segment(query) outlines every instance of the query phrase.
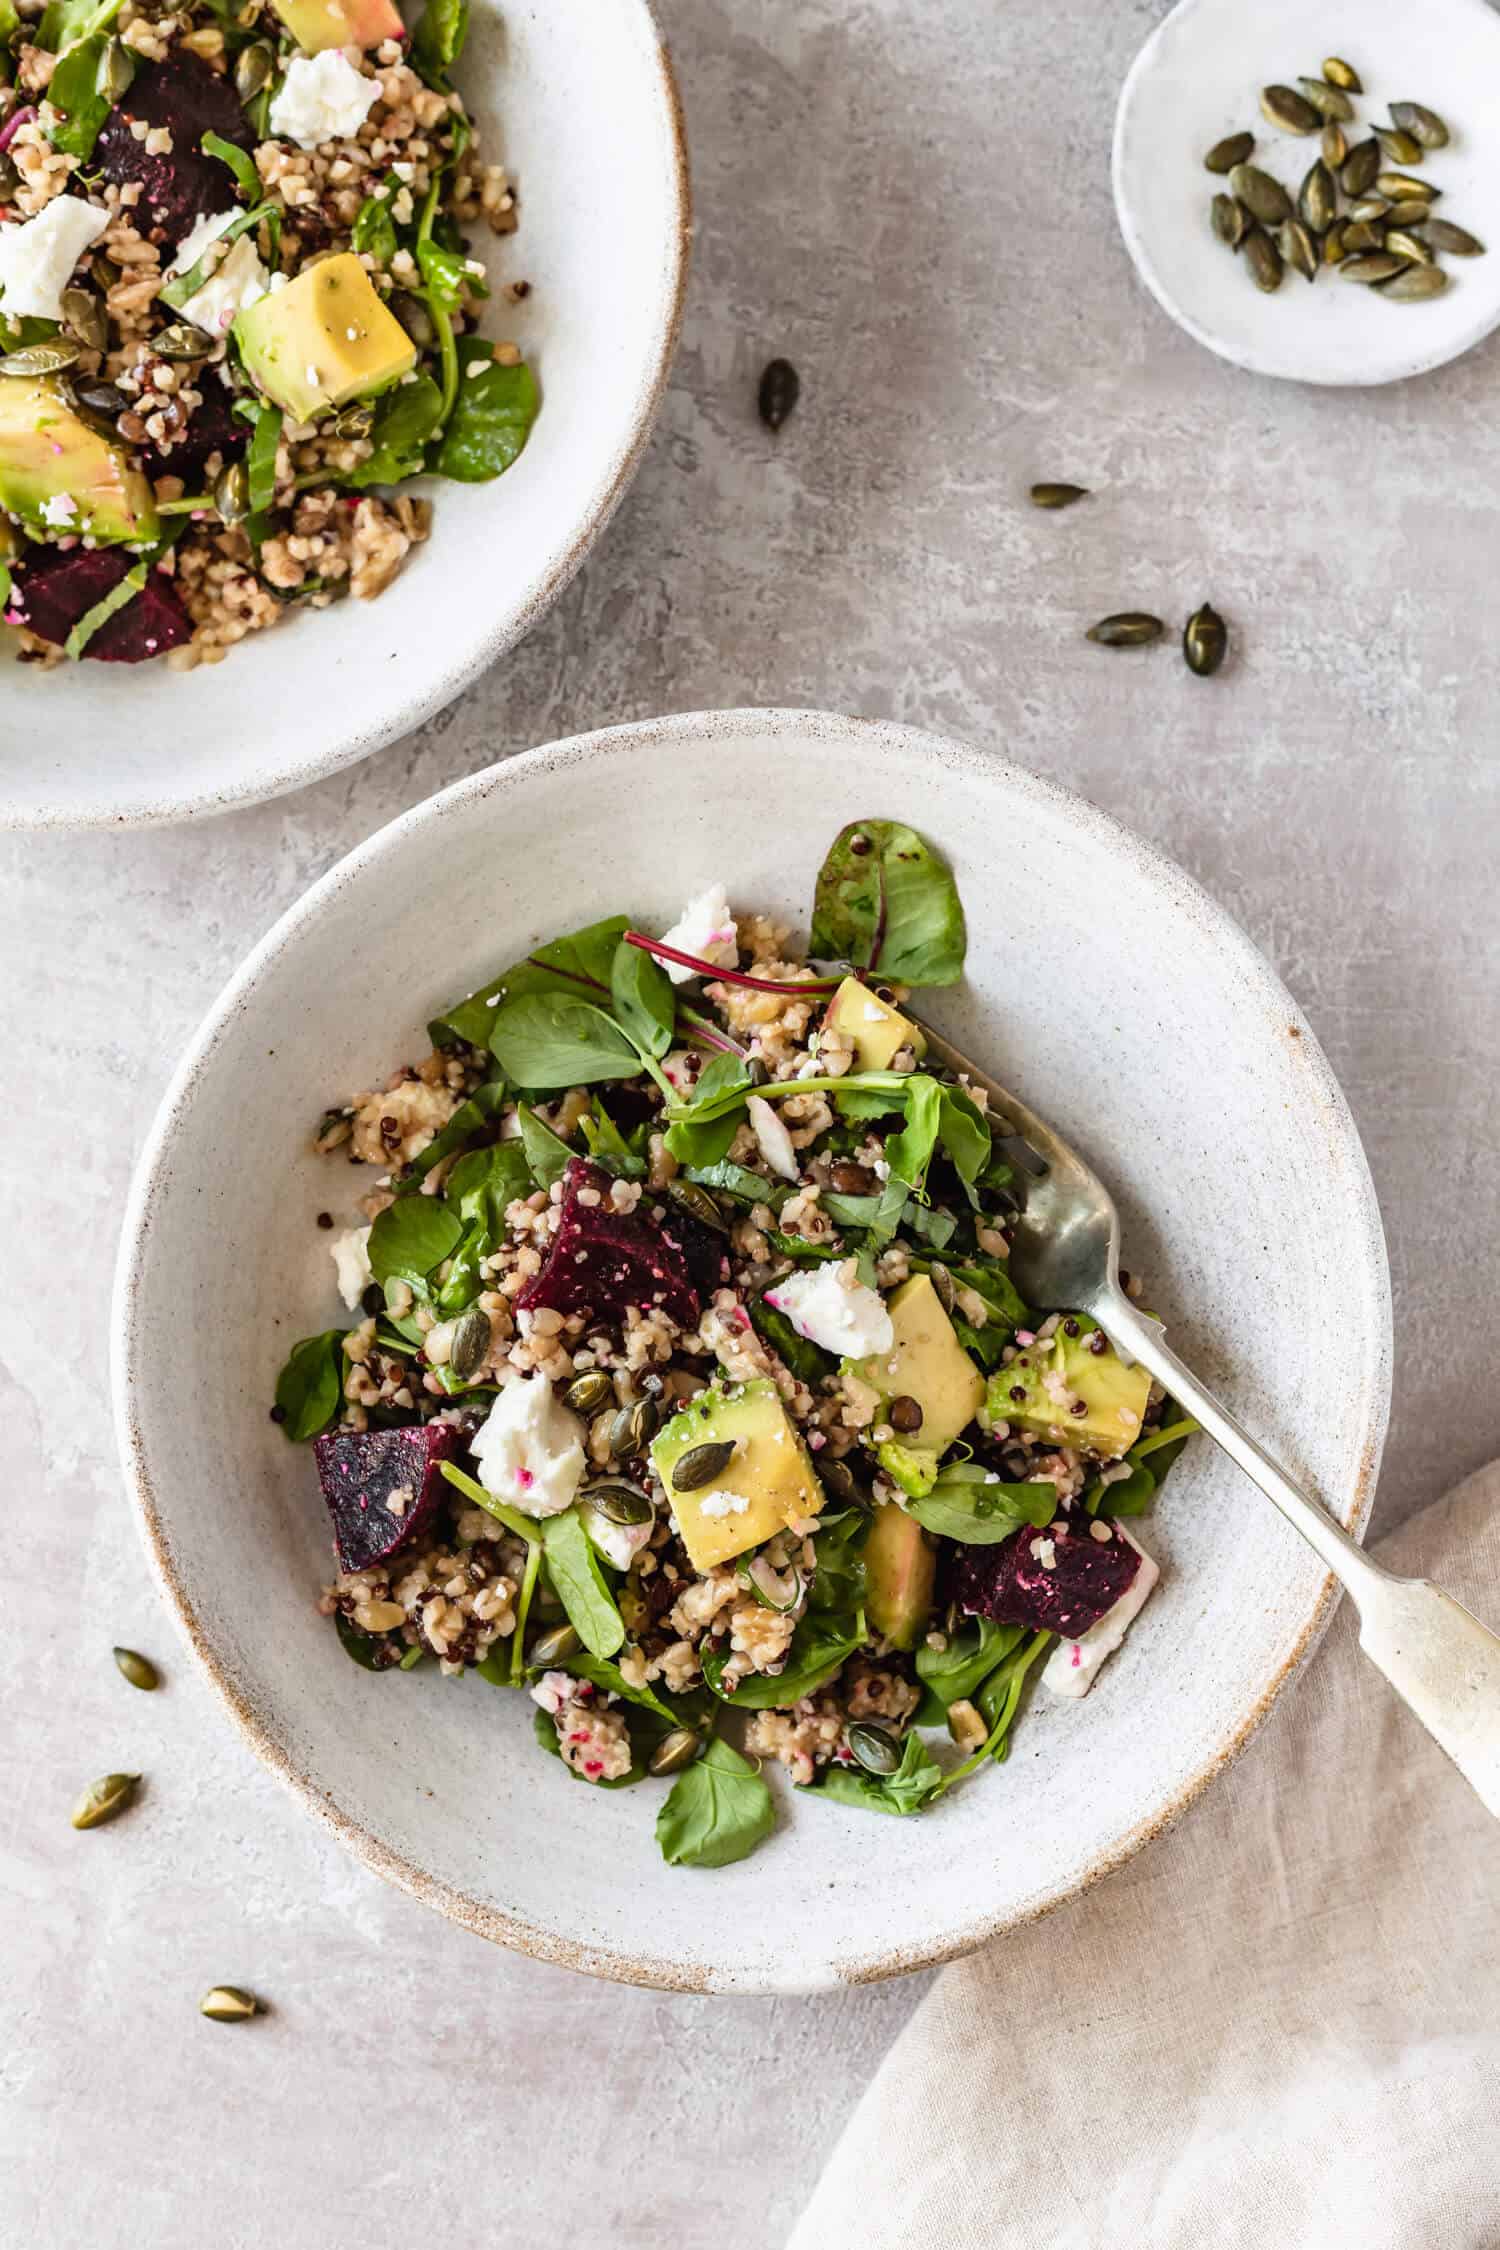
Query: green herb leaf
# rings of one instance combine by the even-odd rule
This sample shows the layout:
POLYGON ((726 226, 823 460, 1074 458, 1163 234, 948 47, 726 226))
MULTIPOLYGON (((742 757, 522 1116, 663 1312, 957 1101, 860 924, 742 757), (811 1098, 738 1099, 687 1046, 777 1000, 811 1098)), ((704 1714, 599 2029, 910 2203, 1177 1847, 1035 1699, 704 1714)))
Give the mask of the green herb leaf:
POLYGON ((426 444, 442 420, 443 402, 438 385, 427 374, 419 374, 414 382, 397 385, 378 400, 370 436, 372 453, 353 470, 342 473, 344 483, 357 488, 398 484, 423 470, 426 444))
POLYGON ((265 220, 274 216, 279 227, 280 205, 263 200, 250 209, 244 210, 205 246, 202 256, 186 271, 175 275, 157 292, 160 300, 178 310, 202 288, 219 262, 219 254, 265 220))
POLYGON ((560 1089, 604 1080, 627 1079, 641 1074, 641 1058, 623 1032, 599 1006, 559 993, 532 992, 504 1002, 495 1010, 489 1046, 512 1083, 541 1090, 560 1089))
POLYGON ((204 152, 226 164, 234 176, 238 189, 250 204, 262 202, 262 191, 259 173, 253 158, 237 145, 211 131, 204 134, 200 144, 204 152))
POLYGON ((97 90, 97 77, 108 35, 102 31, 69 48, 55 68, 47 90, 47 100, 59 114, 59 120, 49 132, 55 150, 84 160, 92 155, 97 137, 112 106, 108 98, 97 90))
POLYGON ((924 1745, 919 1735, 913 1731, 905 1739, 901 1764, 893 1774, 886 1776, 871 1775, 854 1766, 829 1766, 821 1783, 810 1794, 890 1815, 906 1817, 920 1810, 945 1787, 945 1776, 924 1745))
POLYGON ((543 1549, 551 1582, 573 1626, 592 1656, 611 1658, 626 1640, 625 1630, 615 1599, 604 1577, 577 1506, 548 1519, 543 1526, 543 1549))
POLYGON ((396 1184, 394 1191, 398 1199, 421 1191, 422 1180, 438 1165, 464 1148, 465 1144, 478 1133, 489 1129, 503 1108, 506 1090, 503 1079, 497 1078, 479 1086, 473 1095, 463 1102, 446 1124, 412 1162, 405 1174, 396 1184))
POLYGON ((151 569, 163 548, 159 546, 139 558, 114 587, 86 612, 70 630, 64 644, 66 656, 76 661, 82 657, 89 643, 109 620, 133 601, 144 588, 151 569))
POLYGON ((472 1151, 460 1158, 446 1180, 445 1197, 467 1226, 482 1222, 493 1242, 498 1242, 504 1231, 507 1205, 532 1191, 534 1181, 521 1140, 500 1141, 484 1149, 472 1151))
POLYGON ((388 267, 397 253, 398 240, 390 209, 394 191, 389 187, 365 198, 357 214, 352 232, 352 249, 356 254, 369 255, 382 267, 388 267))
POLYGON ((420 1294, 426 1294, 429 1277, 440 1264, 457 1250, 463 1233, 461 1218, 446 1202, 433 1197, 420 1196, 397 1201, 379 1214, 372 1225, 367 1249, 374 1279, 384 1287, 394 1280, 404 1281, 420 1294))
POLYGON ((282 410, 264 402, 259 406, 246 455, 250 507, 253 514, 261 515, 271 507, 274 496, 276 463, 283 422, 282 410))
POLYGON ((747 1308, 754 1329, 778 1355, 794 1375, 807 1384, 815 1386, 836 1366, 835 1359, 800 1334, 786 1315, 760 1298, 752 1298, 747 1308))
MULTIPOLYGON (((747 1168, 726 1160, 705 1166, 686 1167, 686 1177, 692 1182, 729 1195, 750 1205, 763 1204, 778 1212, 794 1191, 789 1183, 772 1180, 747 1168)), ((803 1249, 811 1247, 801 1243, 803 1249)))
MULTIPOLYGON (((60 56, 107 31, 121 11, 123 0, 50 0, 41 18, 37 41, 39 46, 60 56)), ((53 97, 49 86, 48 99, 53 97)))
MULTIPOLYGON (((493 347, 482 339, 464 336, 457 345, 460 374, 454 406, 429 465, 434 472, 468 484, 489 481, 505 472, 521 454, 541 406, 536 379, 525 362, 503 367, 493 357, 493 347), (468 373, 477 364, 481 372, 468 373)), ((471 291, 475 287, 474 276, 463 275, 471 291)))
POLYGON ((548 1188, 563 1175, 575 1152, 526 1104, 519 1104, 518 1109, 521 1132, 521 1142, 529 1167, 538 1187, 548 1188))
POLYGON ((928 1167, 937 1144, 943 1113, 943 1089, 937 1079, 915 1073, 910 1079, 906 1107, 906 1122, 901 1132, 885 1142, 885 1154, 892 1175, 899 1177, 911 1191, 920 1191, 924 1184, 928 1167))
POLYGON ((445 89, 449 72, 463 50, 469 27, 469 0, 427 0, 412 37, 411 58, 415 67, 426 80, 445 89))
POLYGON ((676 1016, 675 990, 660 963, 640 949, 622 942, 616 951, 611 970, 611 995, 614 1014, 637 1046, 658 1060, 672 1045, 676 1016))
POLYGON ((730 1651, 707 1648, 702 1653, 704 1676, 713 1693, 737 1708, 761 1709, 787 1706, 823 1687, 865 1640, 863 1618, 810 1612, 796 1626, 783 1670, 776 1675, 751 1674, 740 1680, 731 1693, 721 1684, 730 1651))
POLYGON ((1026 1635, 1024 1625, 999 1624, 985 1617, 975 1617, 948 1638, 947 1646, 939 1651, 922 1644, 916 1652, 913 1664, 929 1698, 917 1714, 915 1724, 942 1724, 949 1708, 957 1701, 972 1699, 985 1680, 1026 1635))
MULTIPOLYGON (((648 1170, 646 1156, 622 1134, 600 1102, 595 1098, 590 1110, 580 1118, 580 1127, 592 1158, 606 1169, 622 1178, 643 1178, 648 1170)), ((638 1138, 644 1142, 648 1128, 641 1127, 638 1138)))
POLYGON ((305 1442, 325 1430, 337 1416, 341 1408, 343 1363, 342 1342, 345 1331, 334 1330, 302 1340, 294 1345, 278 1377, 274 1401, 282 1413, 281 1426, 286 1437, 293 1442, 305 1442))
POLYGON ((625 916, 613 916, 541 946, 466 999, 453 1006, 427 1026, 435 1045, 444 1046, 463 1041, 482 1049, 488 1049, 497 1006, 503 1000, 534 992, 560 992, 609 1000, 614 954, 629 923, 625 916))
POLYGON ((836 838, 817 879, 811 939, 811 952, 821 958, 850 960, 858 969, 916 987, 954 984, 962 974, 966 945, 964 916, 950 868, 912 828, 882 819, 850 822, 836 838))
POLYGON ((990 1473, 974 1463, 961 1463, 944 1470, 927 1496, 906 1500, 907 1511, 929 1531, 967 1544, 999 1544, 1024 1524, 1042 1529, 1058 1511, 1057 1489, 1051 1482, 989 1482, 990 1473))
POLYGON ((696 1762, 679 1776, 657 1816, 656 1837, 667 1863, 717 1869, 744 1859, 771 1834, 775 1823, 771 1792, 755 1766, 724 1742, 715 1739, 696 1762))

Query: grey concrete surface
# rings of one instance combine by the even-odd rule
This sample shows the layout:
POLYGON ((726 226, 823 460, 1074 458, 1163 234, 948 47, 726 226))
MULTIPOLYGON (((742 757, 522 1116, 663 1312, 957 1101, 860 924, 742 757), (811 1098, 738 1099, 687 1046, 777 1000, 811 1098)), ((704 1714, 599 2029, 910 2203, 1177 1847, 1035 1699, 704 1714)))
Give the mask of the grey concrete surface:
POLYGON ((1498 647, 1487 616, 1500 517, 1499 339, 1434 377, 1380 394, 1299 393, 1222 367, 1173 329, 1135 283, 1113 228, 1107 160, 1114 93, 1158 0, 1055 0, 1018 14, 968 0, 668 0, 694 148, 700 239, 682 353, 654 446, 604 546, 531 641, 423 732, 320 789, 187 832, 10 842, 1 849, 10 1066, 0 1186, 9 1275, 0 1320, 11 1596, 0 1648, 8 1809, 0 1834, 0 1947, 8 2024, 0 2052, 0 2243, 320 2250, 382 2238, 759 2250, 780 2240, 842 2118, 918 1993, 912 1984, 812 2002, 718 2003, 607 1989, 489 1951, 360 1872, 248 1758, 176 1651, 119 1489, 107 1409, 105 1306, 128 1167, 178 1050, 240 955, 316 875, 390 816, 495 757, 601 722, 682 707, 783 700, 895 715, 982 741, 1080 789, 1176 855, 1253 931, 1308 1009, 1357 1110, 1389 1225, 1398 1335, 1395 1420, 1376 1523, 1389 1526, 1495 1452, 1500 1433, 1495 1106, 1498 647), (1207 596, 1232 620, 1234 661, 1214 683, 1192 681, 1171 648, 1116 657, 1083 644, 1082 627, 1109 608, 1148 606, 1176 620, 1207 596), (159 1779, 136 1816, 76 1837, 66 1809, 84 1779, 137 1762, 159 1779), (780 351, 803 371, 803 404, 775 442, 752 411, 759 366, 780 351), (245 2031, 202 2025, 196 1995, 226 1977, 263 1990, 275 2013, 245 2031), (114 1639, 161 1653, 167 1691, 133 1698, 108 1662, 114 1639), (1097 496, 1055 519, 1023 503, 1033 477, 1077 478, 1097 496))

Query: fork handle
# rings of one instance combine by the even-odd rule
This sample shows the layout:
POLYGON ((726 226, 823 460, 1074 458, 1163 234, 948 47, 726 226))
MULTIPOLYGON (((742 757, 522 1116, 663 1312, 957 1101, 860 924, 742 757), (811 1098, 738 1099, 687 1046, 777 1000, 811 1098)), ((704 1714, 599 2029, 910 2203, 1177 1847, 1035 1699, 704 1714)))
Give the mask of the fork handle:
POLYGON ((1142 1363, 1279 1509, 1351 1595, 1360 1614, 1360 1646, 1467 1779, 1489 1811, 1500 1819, 1500 1638, 1451 1597, 1426 1581, 1398 1578, 1369 1557, 1324 1508, 1306 1495, 1167 1346, 1160 1325, 1146 1316, 1117 1287, 1092 1311, 1118 1349, 1142 1363))

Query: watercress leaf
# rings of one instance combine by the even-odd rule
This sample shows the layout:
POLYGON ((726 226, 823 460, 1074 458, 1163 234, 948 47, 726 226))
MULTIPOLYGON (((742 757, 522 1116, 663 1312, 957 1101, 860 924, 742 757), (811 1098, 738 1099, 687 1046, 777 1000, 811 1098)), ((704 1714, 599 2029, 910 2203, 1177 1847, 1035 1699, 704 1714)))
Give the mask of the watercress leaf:
MULTIPOLYGON (((502 367, 493 357, 493 346, 479 338, 462 337, 457 344, 460 373, 455 404, 428 466, 436 473, 467 483, 488 482, 508 470, 523 451, 541 404, 535 376, 524 362, 502 367)), ((476 284, 461 258, 457 262, 471 291, 476 284)))
POLYGON ((786 1315, 760 1298, 751 1298, 748 1308, 752 1326, 796 1377, 810 1385, 818 1385, 836 1366, 835 1359, 800 1334, 786 1315))
POLYGON ((601 1103, 596 1100, 580 1119, 580 1128, 592 1158, 604 1168, 620 1178, 644 1178, 648 1167, 645 1155, 623 1135, 601 1103))
POLYGON ((728 1649, 705 1649, 702 1659, 705 1680, 716 1695, 738 1708, 776 1708, 789 1705, 824 1686, 865 1639, 863 1617, 815 1613, 810 1609, 795 1628, 784 1669, 776 1675, 751 1674, 740 1680, 730 1693, 723 1685, 723 1673, 728 1660, 728 1649))
POLYGON ((614 1014, 639 1048, 658 1060, 672 1045, 676 1014, 675 990, 660 963, 647 953, 622 941, 615 953, 611 975, 611 994, 614 1014))
POLYGON ((447 75, 463 50, 469 27, 469 0, 427 0, 412 37, 411 59, 421 75, 431 83, 446 85, 447 75))
POLYGON ((772 1180, 748 1168, 725 1160, 707 1166, 690 1166, 686 1168, 686 1177, 696 1184, 728 1194, 735 1199, 752 1205, 761 1203, 778 1212, 794 1191, 789 1183, 772 1180))
POLYGON ((53 149, 83 160, 90 157, 111 105, 108 97, 97 90, 97 77, 108 35, 102 31, 70 47, 54 69, 46 96, 60 120, 49 129, 53 149))
POLYGON ((983 1617, 974 1617, 948 1638, 946 1647, 940 1650, 923 1645, 917 1649, 914 1662, 917 1675, 936 1700, 937 1710, 933 1720, 917 1722, 941 1724, 946 1711, 955 1701, 972 1699, 982 1684, 1025 1635, 1025 1625, 1000 1624, 983 1617))
POLYGON ((304 1442, 323 1432, 337 1416, 341 1407, 343 1366, 342 1339, 345 1331, 332 1330, 295 1343, 276 1381, 275 1398, 284 1435, 293 1442, 304 1442))
POLYGON ((772 1793, 755 1766, 724 1742, 715 1739, 696 1762, 679 1776, 658 1814, 655 1835, 667 1863, 717 1869, 745 1858, 770 1835, 775 1825, 772 1793))
POLYGON ((944 1152, 953 1164, 972 1202, 977 1205, 977 1187, 991 1159, 992 1145, 989 1125, 971 1098, 959 1088, 943 1085, 939 1137, 944 1152))
POLYGON ((504 1001, 495 1009, 490 1034, 490 1046, 511 1082, 544 1091, 605 1080, 628 1079, 641 1074, 640 1056, 618 1025, 596 1005, 558 992, 532 992, 504 1001))
POLYGON ((908 1816, 919 1811, 944 1788, 945 1776, 915 1730, 906 1736, 900 1767, 890 1776, 875 1776, 853 1766, 828 1766, 822 1783, 809 1794, 895 1816, 908 1816))
POLYGON ((573 1156, 573 1151, 536 1113, 529 1105, 519 1104, 518 1109, 521 1132, 521 1145, 538 1188, 548 1188, 563 1175, 573 1156))
POLYGON ((239 190, 249 203, 258 204, 263 200, 260 176, 253 158, 244 150, 210 130, 202 136, 200 145, 205 153, 222 161, 232 172, 239 190))
POLYGON ((441 389, 430 376, 421 373, 413 382, 398 385, 377 400, 370 438, 372 453, 353 470, 341 473, 341 480, 350 486, 395 485, 423 470, 425 445, 441 420, 443 405, 441 389))
POLYGON ((1056 1485, 1045 1481, 1020 1483, 988 1482, 990 1473, 973 1463, 962 1463, 943 1471, 930 1493, 906 1501, 908 1512, 929 1531, 969 1544, 999 1544, 1025 1523, 1042 1529, 1057 1512, 1056 1485))
POLYGON ((388 267, 397 253, 398 238, 390 210, 393 192, 389 187, 365 198, 358 211, 352 232, 352 248, 355 253, 371 256, 380 267, 388 267))
POLYGON ((930 1161, 937 1144, 943 1109, 943 1088, 935 1078, 918 1073, 910 1079, 906 1110, 906 1121, 901 1132, 886 1141, 885 1154, 891 1172, 914 1190, 922 1189, 930 1161))
POLYGON ((530 992, 565 992, 608 1000, 614 954, 629 923, 625 916, 611 916, 541 946, 429 1024, 429 1034, 439 1047, 463 1041, 482 1049, 488 1047, 496 1009, 500 1002, 530 992))
POLYGON ((864 1120, 877 1118, 899 1110, 904 1106, 901 1094, 894 1090, 867 1090, 856 1087, 835 1091, 832 1097, 834 1107, 845 1117, 852 1120, 864 1120))
POLYGON ((482 1223, 494 1242, 504 1233, 504 1213, 511 1202, 530 1193, 534 1184, 522 1142, 518 1139, 498 1142, 460 1157, 445 1183, 445 1200, 457 1210, 464 1225, 482 1223))
POLYGON ((460 1217, 446 1202, 433 1197, 419 1196, 397 1201, 379 1214, 371 1226, 368 1249, 371 1271, 382 1288, 395 1279, 403 1281, 425 1295, 429 1277, 440 1264, 457 1250, 464 1230, 460 1217))
POLYGON ((812 953, 820 958, 849 960, 862 971, 914 986, 948 985, 962 975, 966 943, 964 916, 950 868, 913 829, 892 821, 863 820, 849 823, 834 841, 817 878, 811 938, 812 953))
POLYGON ((261 514, 271 507, 274 496, 276 461, 283 423, 283 415, 280 409, 266 403, 259 406, 246 455, 250 508, 254 514, 261 514))
POLYGON ((625 1643, 625 1630, 615 1599, 605 1579, 577 1506, 546 1520, 542 1528, 544 1555, 551 1582, 572 1624, 591 1655, 608 1659, 625 1643))

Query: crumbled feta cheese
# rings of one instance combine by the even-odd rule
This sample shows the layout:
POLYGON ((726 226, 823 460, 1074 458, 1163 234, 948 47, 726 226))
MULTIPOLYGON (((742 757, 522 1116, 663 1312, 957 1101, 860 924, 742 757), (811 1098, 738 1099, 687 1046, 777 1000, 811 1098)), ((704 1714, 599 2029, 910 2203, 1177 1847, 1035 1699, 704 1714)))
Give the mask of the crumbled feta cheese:
POLYGON ((56 196, 34 217, 0 229, 0 306, 11 321, 26 317, 62 320, 61 296, 85 250, 102 236, 110 224, 109 214, 66 192, 56 196))
POLYGON ((555 1398, 550 1381, 539 1375, 513 1379, 499 1394, 471 1446, 486 1489, 531 1517, 558 1515, 572 1504, 585 1471, 582 1422, 555 1398))
POLYGON ((239 312, 266 296, 270 277, 249 234, 238 238, 204 285, 179 307, 183 317, 215 337, 226 336, 239 312))
POLYGON ((77 503, 71 495, 60 494, 48 499, 41 508, 42 520, 51 527, 60 528, 70 525, 78 516, 77 503))
POLYGON ((343 1303, 351 1312, 359 1308, 363 1292, 374 1281, 368 1255, 370 1226, 345 1230, 328 1245, 337 1270, 337 1284, 343 1303))
POLYGON ((895 1340, 891 1317, 878 1293, 858 1280, 856 1261, 849 1259, 838 1263, 826 1262, 795 1273, 765 1293, 765 1302, 784 1313, 798 1333, 827 1351, 857 1360, 890 1350, 895 1340))
POLYGON ((223 212, 204 216, 197 220, 179 246, 173 258, 164 270, 164 279, 185 273, 197 264, 211 244, 242 214, 233 207, 223 212))
POLYGON ((772 1106, 760 1096, 750 1096, 747 1102, 747 1115, 762 1155, 773 1171, 795 1184, 800 1178, 799 1161, 788 1130, 772 1106))
POLYGON ((698 1514, 712 1518, 723 1518, 733 1514, 742 1514, 748 1510, 750 1503, 748 1497, 728 1490, 720 1490, 709 1495, 698 1504, 698 1514))
POLYGON ((289 139, 305 150, 313 150, 333 140, 353 138, 381 95, 381 83, 357 70, 336 47, 310 57, 297 55, 288 65, 285 78, 269 109, 269 129, 274 138, 289 139))
POLYGON ((550 1670, 542 1674, 529 1691, 532 1700, 555 1718, 576 1694, 578 1682, 563 1670, 550 1670))
POLYGON ((636 1525, 616 1524, 608 1521, 591 1509, 584 1509, 584 1515, 589 1535, 594 1545, 614 1567, 623 1572, 628 1571, 635 1557, 650 1540, 654 1527, 652 1520, 636 1525))
POLYGON ((1113 1534, 1126 1540, 1141 1557, 1138 1572, 1123 1596, 1077 1640, 1062 1640, 1046 1661, 1042 1675, 1043 1684, 1054 1693, 1065 1698, 1079 1698, 1087 1693, 1101 1665, 1122 1643, 1126 1633, 1159 1579, 1159 1566, 1134 1537, 1117 1522, 1113 1534))
MULTIPOLYGON (((711 886, 686 906, 677 923, 663 935, 661 942, 720 967, 735 967, 738 956, 737 928, 729 909, 726 889, 722 883, 711 886)), ((698 972, 672 962, 662 963, 673 984, 684 984, 698 972)))

